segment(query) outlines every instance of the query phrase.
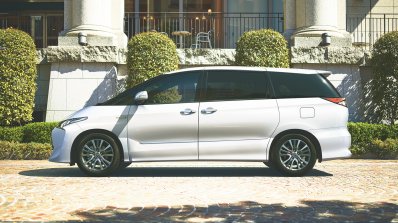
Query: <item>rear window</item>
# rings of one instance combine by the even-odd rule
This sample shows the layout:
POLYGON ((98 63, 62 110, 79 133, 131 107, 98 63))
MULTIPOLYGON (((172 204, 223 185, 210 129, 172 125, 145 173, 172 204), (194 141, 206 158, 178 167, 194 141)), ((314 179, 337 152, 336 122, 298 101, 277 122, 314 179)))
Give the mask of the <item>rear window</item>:
POLYGON ((341 97, 337 91, 326 78, 319 74, 307 74, 291 73, 273 72, 269 72, 270 76, 273 86, 276 98, 296 98, 315 97, 336 98, 341 97))

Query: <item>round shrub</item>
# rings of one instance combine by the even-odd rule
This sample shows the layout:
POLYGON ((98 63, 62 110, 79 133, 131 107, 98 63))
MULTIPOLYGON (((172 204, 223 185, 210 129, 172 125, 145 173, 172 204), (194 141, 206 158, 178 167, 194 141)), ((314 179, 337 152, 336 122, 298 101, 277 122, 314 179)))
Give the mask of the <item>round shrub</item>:
POLYGON ((383 120, 387 120, 391 124, 398 120, 398 31, 394 31, 386 34, 376 41, 373 47, 371 63, 372 65, 374 76, 372 80, 372 91, 373 101, 377 107, 377 110, 383 120))
POLYGON ((32 120, 32 115, 34 104, 34 98, 36 90, 36 85, 35 80, 37 75, 36 70, 36 51, 34 43, 31 37, 25 32, 15 29, 9 28, 11 29, 0 29, 0 125, 4 126, 19 125, 32 120))
POLYGON ((273 67, 289 67, 289 56, 288 52, 287 43, 283 36, 279 33, 273 30, 267 29, 260 29, 262 30, 257 30, 246 32, 240 37, 237 43, 235 59, 237 65, 244 66, 250 66, 273 67))
POLYGON ((172 40, 163 34, 155 32, 145 32, 132 37, 128 44, 127 62, 128 68, 128 73, 127 86, 132 87, 160 74, 178 69, 178 56, 176 50, 176 46, 172 40))

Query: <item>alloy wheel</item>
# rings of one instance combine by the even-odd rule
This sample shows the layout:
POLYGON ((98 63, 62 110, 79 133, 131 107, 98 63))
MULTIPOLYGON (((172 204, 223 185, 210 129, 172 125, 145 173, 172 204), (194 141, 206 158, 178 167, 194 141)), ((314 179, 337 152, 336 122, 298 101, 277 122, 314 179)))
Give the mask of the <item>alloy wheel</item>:
POLYGON ((282 144, 279 150, 279 158, 282 165, 286 168, 293 171, 298 171, 303 169, 309 165, 311 158, 311 151, 310 147, 307 143, 300 139, 289 139, 282 144))
POLYGON ((107 169, 111 166, 112 163, 115 155, 115 152, 113 147, 110 143, 103 139, 91 139, 84 144, 82 149, 81 152, 81 157, 83 165, 89 170, 100 171, 107 169))

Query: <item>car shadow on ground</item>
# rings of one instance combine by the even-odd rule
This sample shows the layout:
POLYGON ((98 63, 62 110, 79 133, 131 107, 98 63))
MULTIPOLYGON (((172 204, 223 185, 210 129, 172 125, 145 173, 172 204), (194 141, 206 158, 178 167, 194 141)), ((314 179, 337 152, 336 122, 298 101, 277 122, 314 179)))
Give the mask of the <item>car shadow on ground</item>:
MULTIPOLYGON (((279 172, 273 169, 265 167, 130 167, 118 171, 110 177, 284 177, 279 172)), ((52 168, 29 170, 19 172, 19 175, 37 177, 87 177, 76 167, 67 167, 63 168, 52 168)), ((306 177, 321 177, 332 176, 332 174, 314 169, 304 176, 306 177)))

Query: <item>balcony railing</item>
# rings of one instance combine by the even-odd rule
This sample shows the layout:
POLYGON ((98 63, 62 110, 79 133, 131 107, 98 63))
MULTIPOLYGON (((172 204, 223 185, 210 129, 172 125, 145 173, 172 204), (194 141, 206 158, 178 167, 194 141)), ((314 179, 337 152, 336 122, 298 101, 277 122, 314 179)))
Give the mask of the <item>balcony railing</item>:
POLYGON ((155 13, 137 13, 127 12, 125 15, 125 32, 129 38, 139 33, 147 31, 154 31, 161 32, 167 35, 176 43, 178 47, 184 48, 197 47, 215 48, 235 48, 238 38, 245 32, 251 30, 267 28, 273 29, 279 32, 283 32, 283 13, 207 13, 190 12, 178 13, 169 12, 155 13), (196 45, 197 34, 201 32, 210 32, 211 44, 203 45, 202 44, 196 45), (183 36, 179 31, 185 31, 183 36))
MULTIPOLYGON (((196 45, 196 35, 200 32, 207 32, 211 30, 211 44, 212 48, 235 48, 237 39, 245 32, 251 30, 265 28, 270 28, 283 33, 283 13, 210 13, 204 12, 178 13, 134 13, 126 12, 124 21, 125 33, 129 38, 138 33, 154 30, 165 33, 176 43, 178 47, 189 48, 196 45), (172 34, 176 31, 185 31, 191 35, 180 36, 172 34)), ((0 13, 0 28, 14 27, 25 31, 31 34, 38 48, 57 45, 57 41, 58 33, 63 29, 63 15, 39 14, 31 15, 5 14, 0 13)), ((378 14, 356 15, 347 15, 346 26, 347 24, 347 31, 351 34, 354 45, 363 46, 369 48, 374 44, 376 40, 386 33, 398 30, 398 14, 378 14)), ((199 47, 209 47, 207 44, 199 47)))
POLYGON ((352 36, 353 45, 362 46, 367 48, 371 48, 374 43, 383 35, 389 32, 396 31, 398 30, 398 14, 372 14, 362 15, 356 14, 358 15, 347 15, 347 30, 352 36))

